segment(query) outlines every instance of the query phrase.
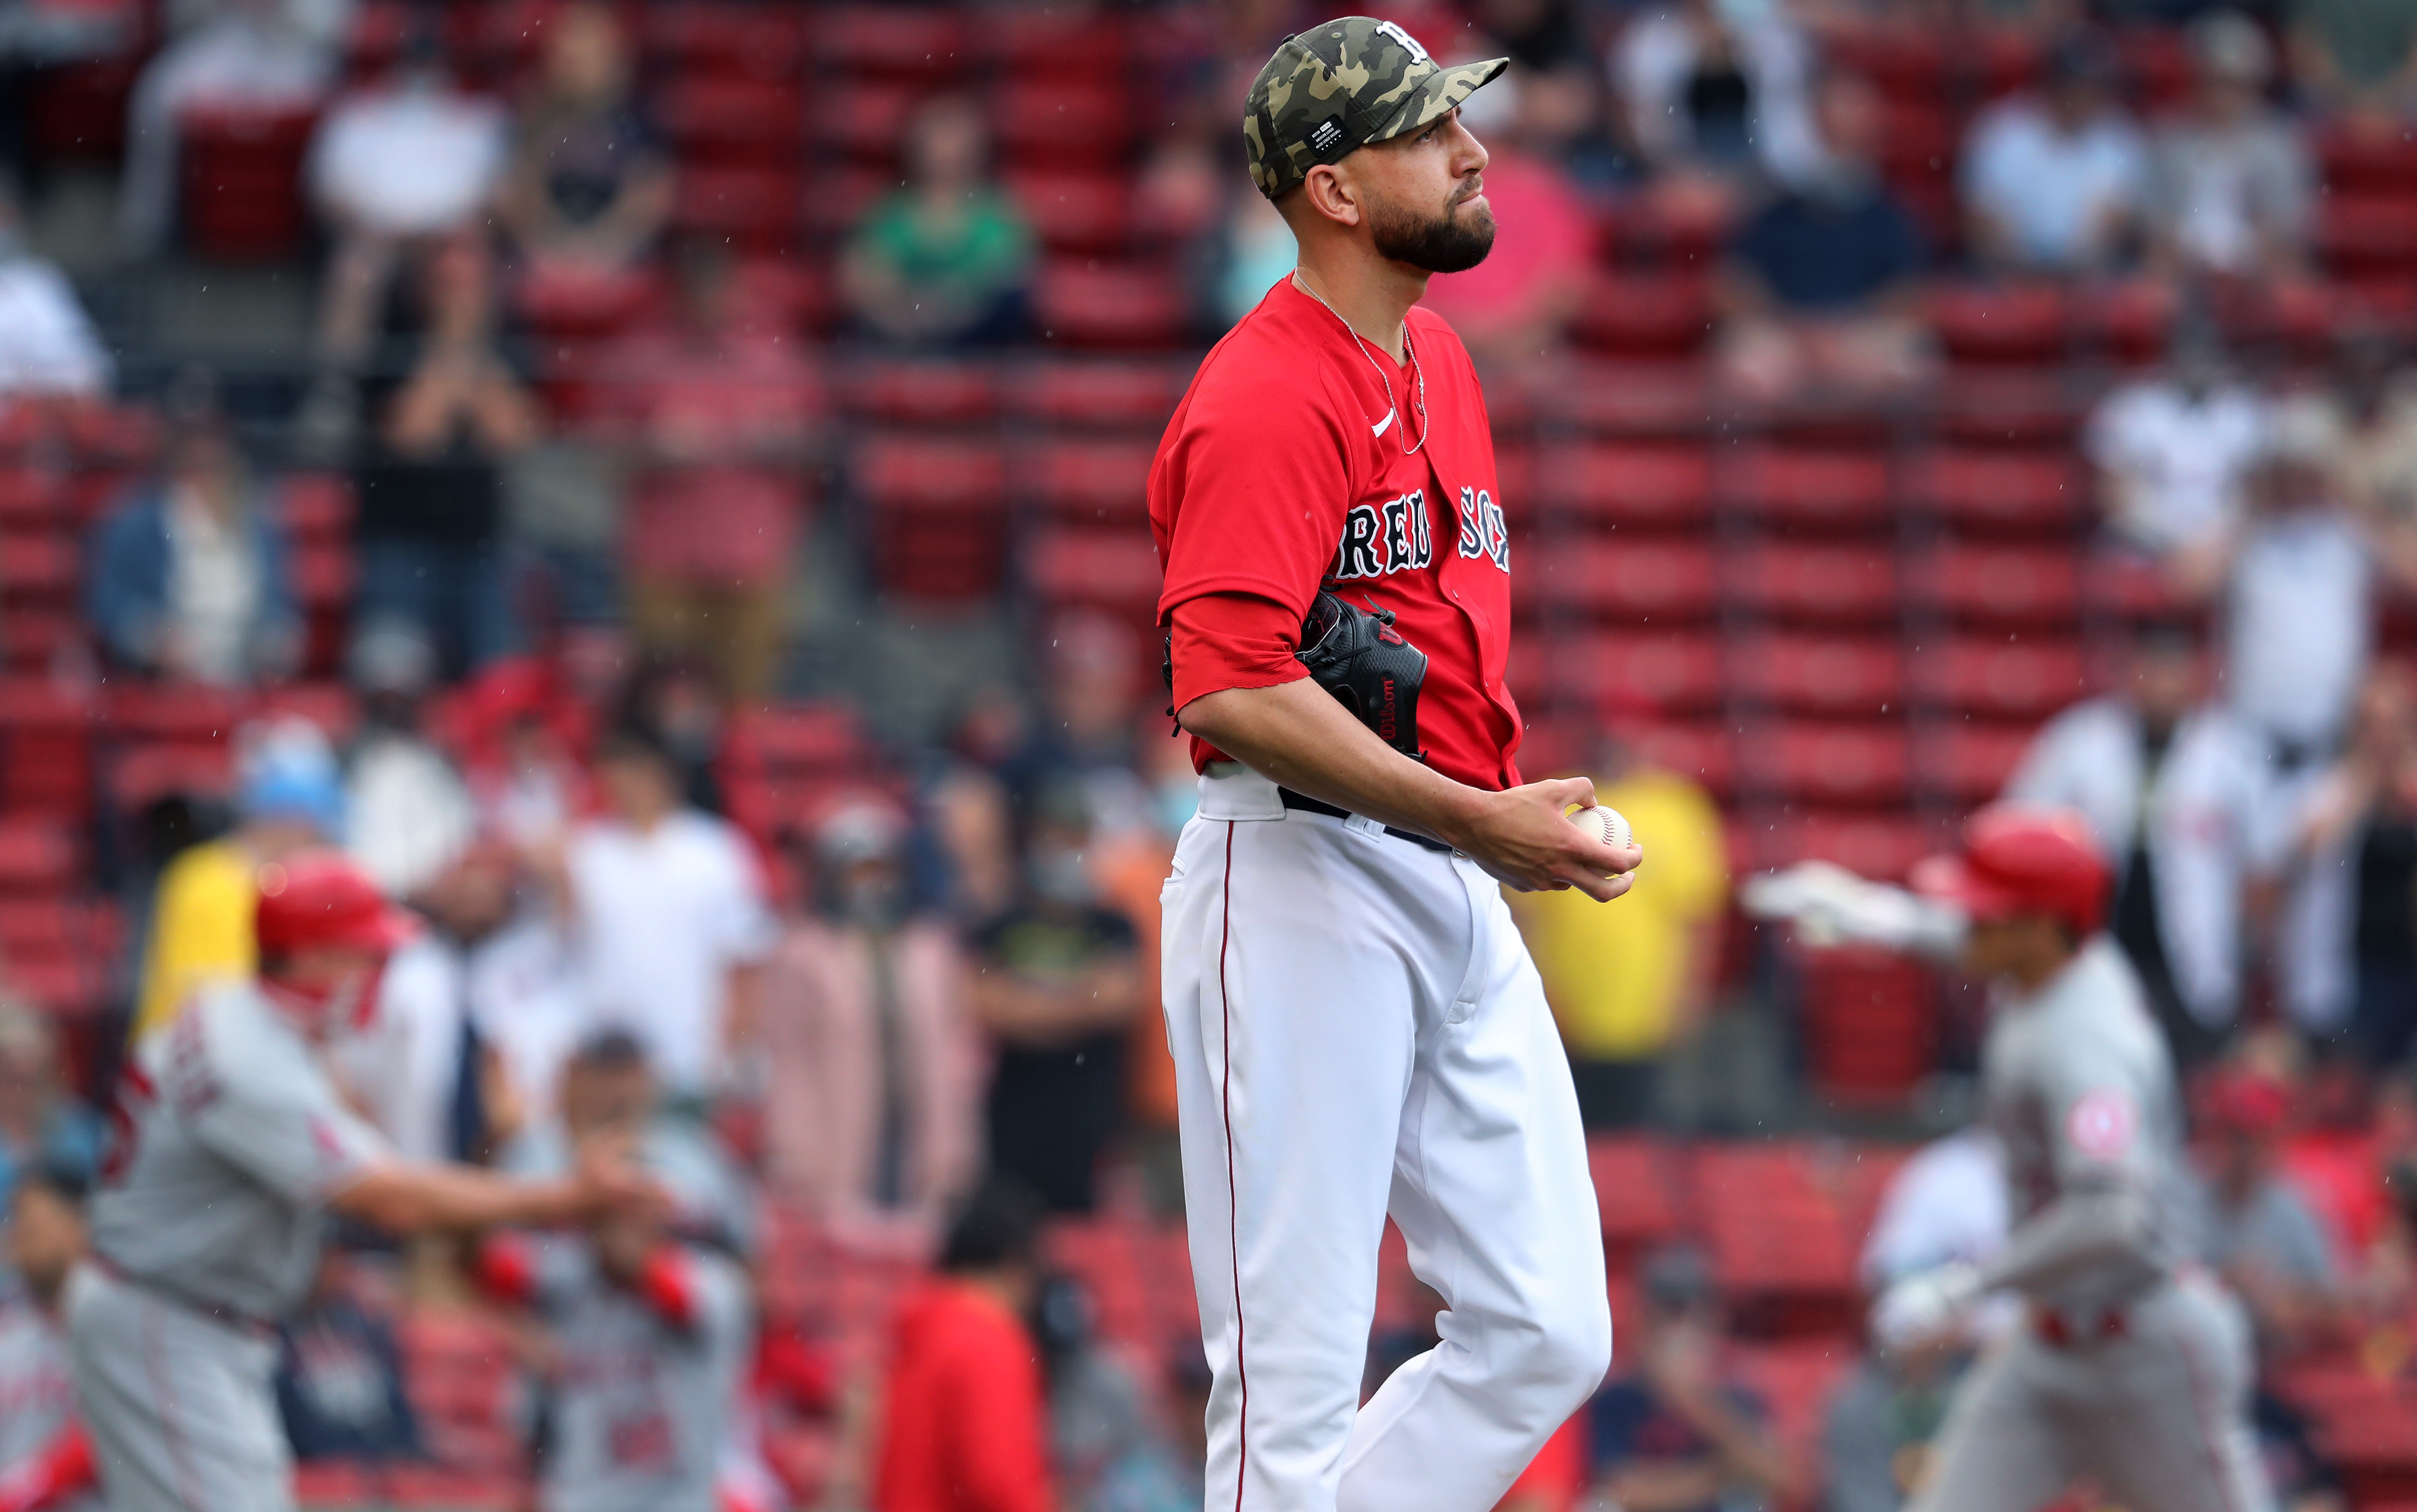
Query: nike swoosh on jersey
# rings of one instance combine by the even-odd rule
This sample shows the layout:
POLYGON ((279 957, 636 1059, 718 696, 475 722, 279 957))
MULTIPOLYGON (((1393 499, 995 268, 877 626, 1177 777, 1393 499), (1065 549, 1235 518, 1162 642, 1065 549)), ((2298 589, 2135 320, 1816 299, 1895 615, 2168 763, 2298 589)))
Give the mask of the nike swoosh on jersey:
POLYGON ((1374 436, 1380 437, 1385 433, 1396 418, 1397 409, 1389 409, 1388 415, 1380 421, 1374 424, 1372 431, 1374 436))

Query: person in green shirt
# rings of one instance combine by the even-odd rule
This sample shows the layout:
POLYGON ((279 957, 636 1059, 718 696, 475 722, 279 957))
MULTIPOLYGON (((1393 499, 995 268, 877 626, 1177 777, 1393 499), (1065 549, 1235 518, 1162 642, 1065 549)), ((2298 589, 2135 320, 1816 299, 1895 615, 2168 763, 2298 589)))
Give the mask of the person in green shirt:
POLYGON ((944 347, 996 344, 1020 339, 1029 325, 1027 286, 1035 256, 1031 226, 1012 198, 987 176, 985 127, 977 108, 965 98, 948 97, 926 103, 910 123, 904 148, 908 183, 875 204, 847 247, 842 267, 843 290, 855 321, 868 337, 902 344, 944 347))

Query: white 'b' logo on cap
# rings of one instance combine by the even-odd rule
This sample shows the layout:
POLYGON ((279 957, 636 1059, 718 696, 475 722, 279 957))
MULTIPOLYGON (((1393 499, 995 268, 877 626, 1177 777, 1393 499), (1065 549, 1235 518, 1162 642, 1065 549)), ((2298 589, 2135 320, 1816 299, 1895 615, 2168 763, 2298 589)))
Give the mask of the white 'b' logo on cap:
POLYGON ((1376 29, 1382 34, 1391 38, 1410 53, 1416 63, 1423 65, 1431 62, 1429 55, 1420 43, 1394 22, 1380 22, 1376 29))

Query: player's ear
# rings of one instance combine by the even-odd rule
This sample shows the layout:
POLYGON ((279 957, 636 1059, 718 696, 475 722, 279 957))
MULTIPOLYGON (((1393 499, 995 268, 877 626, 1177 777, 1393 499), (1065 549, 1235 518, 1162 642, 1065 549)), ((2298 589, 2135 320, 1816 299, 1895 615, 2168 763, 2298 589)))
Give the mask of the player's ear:
POLYGON ((1321 164, 1311 169, 1299 191, 1309 212, 1344 226, 1358 226, 1362 219, 1362 206, 1360 189, 1341 164, 1321 164))

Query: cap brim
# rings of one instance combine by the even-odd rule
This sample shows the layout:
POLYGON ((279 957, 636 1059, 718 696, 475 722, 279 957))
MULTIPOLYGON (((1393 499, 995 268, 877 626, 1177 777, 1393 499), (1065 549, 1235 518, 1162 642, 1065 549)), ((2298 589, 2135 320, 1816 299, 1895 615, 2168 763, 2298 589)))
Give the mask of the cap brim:
POLYGON ((1510 58, 1504 57, 1440 68, 1415 86, 1392 120, 1367 139, 1370 144, 1389 140, 1421 129, 1455 109, 1479 88, 1497 77, 1510 65, 1510 58))
POLYGON ((1952 904, 1976 922, 1986 922, 2006 918, 2018 911, 2018 900, 2008 891, 1974 871, 1959 854, 1938 854, 1917 862, 1909 876, 1911 890, 1921 896, 1952 904))

